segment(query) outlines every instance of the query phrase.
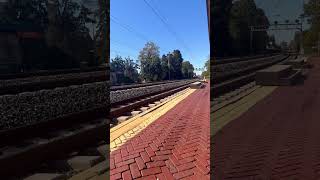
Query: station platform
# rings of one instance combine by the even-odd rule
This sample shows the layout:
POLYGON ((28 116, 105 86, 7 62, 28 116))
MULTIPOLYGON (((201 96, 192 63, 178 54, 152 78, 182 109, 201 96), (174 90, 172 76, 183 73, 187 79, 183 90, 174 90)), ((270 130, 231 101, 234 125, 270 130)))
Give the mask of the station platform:
POLYGON ((205 88, 201 89, 188 89, 163 102, 155 107, 118 125, 110 130, 110 172, 98 173, 100 167, 94 167, 79 174, 74 179, 84 178, 92 180, 99 180, 110 176, 111 180, 121 179, 126 180, 131 179, 160 180, 183 179, 210 179, 210 106, 210 85, 208 82, 205 88))
POLYGON ((212 170, 213 178, 221 180, 228 179, 259 179, 263 180, 272 179, 278 180, 279 179, 300 179, 304 180, 320 178, 320 145, 319 141, 320 135, 320 58, 315 56, 308 61, 314 66, 309 72, 307 78, 304 82, 294 86, 276 87, 263 87, 257 88, 257 90, 234 104, 231 104, 212 114, 212 124, 217 124, 211 127, 211 133, 212 139, 211 150, 213 162, 211 166, 212 170))
MULTIPOLYGON (((210 116, 209 109, 210 89, 209 84, 203 89, 192 89, 188 92, 174 100, 172 100, 163 108, 157 109, 145 115, 150 117, 144 119, 150 124, 144 128, 138 129, 139 132, 115 150, 112 151, 110 157, 110 179, 144 179, 148 180, 191 179, 209 179, 210 166, 210 128, 209 130, 210 116)), ((111 131, 111 144, 113 139, 111 131)), ((143 119, 141 116, 139 119, 143 119)))

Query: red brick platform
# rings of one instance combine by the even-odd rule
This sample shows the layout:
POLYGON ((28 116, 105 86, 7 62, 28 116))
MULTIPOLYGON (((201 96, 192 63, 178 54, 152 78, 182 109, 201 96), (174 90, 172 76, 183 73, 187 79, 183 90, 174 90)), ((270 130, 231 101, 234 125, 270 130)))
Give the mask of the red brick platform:
POLYGON ((213 165, 212 173, 215 179, 221 180, 228 179, 247 180, 251 179, 268 180, 276 180, 280 179, 295 180, 311 180, 320 178, 320 58, 314 58, 310 60, 314 67, 310 72, 307 80, 302 84, 291 87, 281 87, 276 90, 269 96, 257 104, 251 109, 227 125, 213 137, 212 152, 213 165))
POLYGON ((127 142, 118 149, 112 152, 110 156, 110 172, 111 180, 118 179, 142 179, 148 180, 193 179, 197 179, 201 180, 210 179, 210 158, 209 154, 210 150, 210 101, 210 89, 208 83, 205 89, 200 89, 189 96, 160 118, 127 142))

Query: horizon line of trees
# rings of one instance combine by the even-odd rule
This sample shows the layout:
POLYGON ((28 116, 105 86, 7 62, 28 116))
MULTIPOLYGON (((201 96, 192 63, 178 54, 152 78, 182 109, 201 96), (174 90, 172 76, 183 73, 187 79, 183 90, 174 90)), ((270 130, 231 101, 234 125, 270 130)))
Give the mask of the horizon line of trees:
POLYGON ((139 53, 138 60, 135 60, 129 57, 123 58, 119 55, 111 59, 110 65, 111 73, 111 77, 113 84, 132 83, 145 81, 150 82, 166 80, 170 80, 189 79, 195 77, 194 67, 189 61, 185 61, 182 56, 180 50, 174 50, 165 54, 160 57, 160 53, 159 48, 155 43, 151 42, 147 42, 143 48, 139 53))
MULTIPOLYGON (((77 68, 85 64, 85 66, 98 66, 107 62, 106 57, 108 50, 104 52, 105 31, 103 28, 105 23, 108 23, 105 6, 109 4, 99 0, 97 0, 94 8, 78 0, 57 0, 55 1, 39 0, 18 1, 16 0, 7 2, 2 4, 2 8, 0 12, 0 25, 5 28, 13 28, 17 31, 25 31, 26 28, 41 34, 41 38, 19 39, 19 44, 14 47, 20 53, 15 53, 15 59, 21 59, 21 69, 24 71, 30 71, 56 69, 77 68), (90 25, 95 27, 91 36, 90 25)), ((1 46, 8 46, 5 43, 1 46)))
POLYGON ((252 50, 250 47, 250 26, 264 26, 268 28, 270 25, 269 20, 265 13, 263 9, 257 7, 254 0, 216 0, 213 4, 212 15, 214 20, 213 23, 213 44, 212 42, 214 57, 242 56, 248 55, 252 53, 255 54, 267 52, 267 48, 270 48, 270 43, 273 48, 280 47, 275 45, 274 37, 268 35, 267 31, 253 32, 252 37, 252 50))

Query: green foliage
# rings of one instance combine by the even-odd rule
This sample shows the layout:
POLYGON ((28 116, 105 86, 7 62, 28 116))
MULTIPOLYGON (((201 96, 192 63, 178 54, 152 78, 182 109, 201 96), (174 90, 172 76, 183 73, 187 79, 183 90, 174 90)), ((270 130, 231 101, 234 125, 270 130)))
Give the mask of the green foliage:
POLYGON ((119 73, 123 73, 125 69, 125 63, 121 56, 117 56, 113 59, 111 59, 110 68, 111 72, 119 73))
POLYGON ((139 75, 137 70, 138 66, 136 63, 134 63, 133 59, 128 58, 130 57, 123 59, 121 56, 117 56, 113 59, 111 59, 110 67, 111 73, 115 74, 115 79, 113 83, 119 84, 126 83, 134 83, 138 81, 139 75))
MULTIPOLYGON (((259 25, 269 26, 269 22, 267 17, 262 9, 256 7, 254 0, 240 0, 236 1, 228 0, 217 0, 213 1, 212 20, 213 18, 213 48, 215 57, 232 56, 246 55, 250 53, 250 26, 259 25)), ((253 53, 257 53, 261 52, 265 50, 269 39, 267 32, 253 32, 253 53)))
POLYGON ((93 41, 89 35, 89 30, 86 23, 96 23, 96 20, 94 12, 76 0, 56 0, 54 4, 49 4, 47 0, 16 0, 14 1, 8 1, 4 8, 4 14, 1 14, 0 20, 0 24, 15 28, 19 31, 35 31, 44 33, 44 39, 39 40, 39 42, 29 42, 31 43, 20 42, 24 56, 23 59, 24 66, 26 71, 33 69, 51 69, 76 68, 80 66, 80 61, 84 59, 88 62, 88 65, 97 65, 103 63, 94 56, 90 55, 89 51, 94 48, 93 41), (50 29, 50 24, 54 26, 55 30, 50 29), (35 48, 41 44, 41 49, 35 48), (55 18, 54 22, 51 21, 55 18))
POLYGON ((210 60, 208 59, 205 63, 204 67, 205 71, 202 72, 202 76, 208 78, 209 80, 210 76, 210 60))
MULTIPOLYGON (((232 44, 233 54, 238 55, 245 55, 250 53, 250 26, 263 25, 267 27, 269 26, 269 22, 262 9, 256 7, 254 0, 239 0, 234 3, 231 9, 230 17, 229 22, 230 34, 233 42, 232 44)), ((253 53, 258 53, 262 51, 266 48, 269 38, 267 32, 263 31, 264 32, 253 32, 253 53)))
POLYGON ((14 1, 9 1, 5 7, 4 6, 5 14, 6 15, 1 16, 0 19, 0 23, 5 24, 15 24, 28 23, 32 23, 42 27, 46 27, 48 23, 47 13, 46 0, 18 0, 14 1))
POLYGON ((183 75, 182 68, 183 60, 181 52, 179 50, 175 50, 171 53, 166 54, 168 55, 163 55, 161 59, 162 78, 162 80, 175 79, 181 79, 186 77, 184 76, 183 75))
MULTIPOLYGON (((13 1, 9 1, 5 8, 5 16, 0 17, 0 23, 7 24, 32 24, 43 28, 47 28, 49 22, 48 19, 48 13, 47 0, 17 0, 13 1)), ((83 5, 78 2, 74 0, 57 0, 56 3, 56 7, 54 14, 56 15, 57 23, 56 25, 61 28, 63 32, 70 32, 68 33, 80 32, 85 33, 89 31, 85 24, 95 22, 92 11, 83 5)))
POLYGON ((162 75, 161 78, 163 80, 168 80, 169 78, 169 64, 168 59, 166 55, 162 55, 161 62, 162 75))
POLYGON ((171 54, 169 61, 170 66, 173 72, 172 74, 172 78, 175 79, 179 79, 183 78, 182 71, 181 72, 182 66, 182 64, 183 60, 181 52, 178 50, 174 50, 171 54))
POLYGON ((141 70, 141 76, 147 81, 157 81, 161 80, 162 74, 161 64, 159 52, 159 48, 155 43, 151 42, 147 42, 144 48, 140 51, 139 58, 141 70))
POLYGON ((110 39, 110 28, 106 28, 109 26, 110 22, 110 1, 100 0, 98 0, 99 6, 99 7, 98 11, 94 13, 94 17, 97 22, 96 26, 96 30, 94 40, 94 42, 96 42, 97 55, 100 63, 109 63, 109 59, 110 43, 109 45, 110 39))
POLYGON ((211 24, 213 34, 212 39, 213 39, 212 43, 214 56, 219 57, 224 56, 228 56, 229 52, 232 49, 229 45, 230 40, 229 27, 229 20, 230 12, 232 5, 232 1, 234 0, 213 0, 215 1, 211 1, 211 12, 212 26, 211 24))
POLYGON ((151 42, 147 42, 144 48, 140 52, 139 56, 140 68, 140 75, 138 73, 137 69, 139 68, 137 64, 133 62, 133 60, 129 58, 123 59, 119 56, 117 56, 110 62, 111 71, 116 80, 116 83, 122 83, 137 82, 140 77, 146 81, 154 81, 169 80, 187 78, 192 78, 194 74, 194 68, 192 64, 188 61, 183 61, 182 55, 179 50, 175 50, 171 53, 164 55, 160 58, 159 51, 159 47, 155 43, 151 42), (130 78, 130 81, 127 79, 130 78))
POLYGON ((184 61, 183 63, 182 61, 182 65, 181 69, 183 77, 184 78, 192 78, 194 74, 194 68, 192 64, 188 61, 184 61))
POLYGON ((320 23, 319 14, 320 10, 319 1, 315 0, 310 0, 305 4, 304 9, 304 13, 307 17, 308 16, 310 24, 310 28, 307 30, 303 32, 303 46, 306 54, 317 52, 317 48, 312 48, 315 47, 318 45, 317 43, 320 38, 320 33, 319 35, 320 29, 320 23))

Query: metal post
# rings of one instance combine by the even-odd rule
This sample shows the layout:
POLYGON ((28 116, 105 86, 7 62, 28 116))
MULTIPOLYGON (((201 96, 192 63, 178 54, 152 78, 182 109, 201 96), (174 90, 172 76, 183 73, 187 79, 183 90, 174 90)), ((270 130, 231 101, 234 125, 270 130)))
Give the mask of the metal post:
POLYGON ((303 22, 302 24, 303 18, 301 18, 301 22, 300 33, 301 31, 300 38, 300 54, 303 55, 304 54, 303 41, 303 25, 302 27, 303 22))
POLYGON ((320 56, 320 32, 318 32, 318 56, 320 56))
MULTIPOLYGON (((304 54, 303 41, 303 28, 304 14, 302 14, 301 19, 301 24, 300 22, 301 27, 299 28, 301 28, 300 43, 300 54, 303 55, 304 54)), ((304 0, 302 0, 302 11, 304 11, 304 4, 305 4, 304 0)))
POLYGON ((253 54, 253 26, 250 26, 250 53, 253 54))
POLYGON ((168 69, 169 79, 170 81, 170 62, 168 57, 168 69))
POLYGON ((94 45, 93 48, 94 48, 93 51, 93 62, 97 64, 94 65, 96 65, 100 64, 97 62, 96 53, 96 47, 97 49, 95 34, 95 27, 93 22, 92 25, 93 26, 92 29, 92 37, 94 45))

